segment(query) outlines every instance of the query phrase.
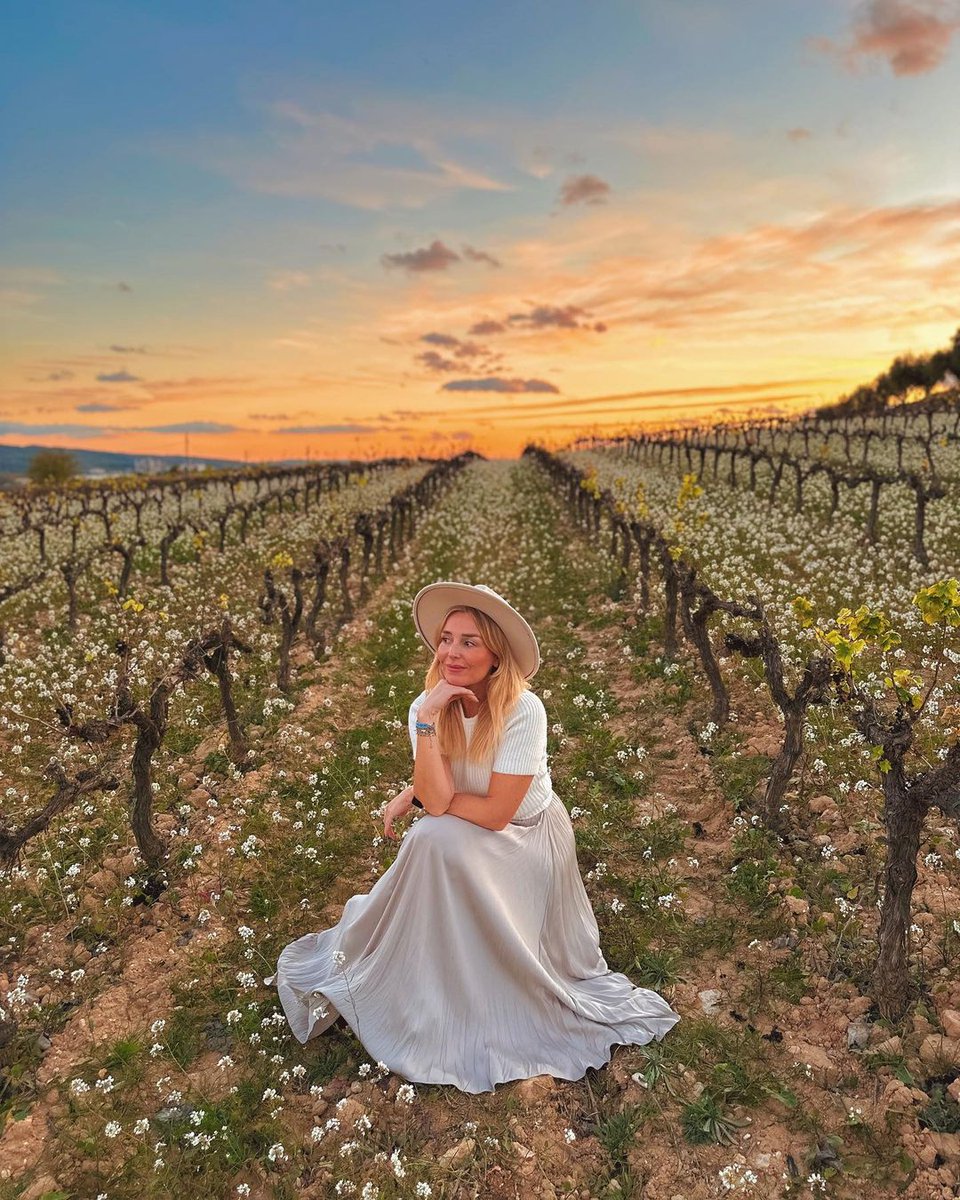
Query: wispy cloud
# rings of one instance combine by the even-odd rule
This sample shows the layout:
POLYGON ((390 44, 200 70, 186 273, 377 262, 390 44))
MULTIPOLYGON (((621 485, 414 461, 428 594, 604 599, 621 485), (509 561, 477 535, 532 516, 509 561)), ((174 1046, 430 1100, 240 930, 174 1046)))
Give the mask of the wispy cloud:
POLYGON ((0 312, 6 312, 12 315, 25 314, 43 301, 50 289, 64 283, 65 279, 58 271, 43 267, 0 267, 0 312))
POLYGON ((262 108, 263 125, 247 137, 206 137, 187 144, 168 141, 157 146, 231 178, 237 185, 264 194, 302 198, 323 198, 351 207, 373 211, 399 207, 417 209, 439 197, 461 191, 504 192, 511 186, 462 160, 455 149, 454 122, 438 120, 427 108, 391 97, 356 101, 349 112, 337 112, 344 99, 332 97, 316 103, 290 98, 271 101, 262 108))
POLYGON ((481 392, 522 393, 530 392, 539 393, 557 393, 559 389, 549 382, 538 379, 513 379, 498 377, 487 377, 485 378, 456 380, 443 384, 441 390, 448 391, 481 392))
POLYGON ((453 359, 445 358, 437 351, 427 351, 417 355, 416 361, 431 371, 438 372, 456 372, 464 369, 463 364, 453 359))
POLYGON ((412 273, 446 270, 452 263, 460 261, 460 256, 437 238, 428 247, 409 252, 381 255, 381 264, 388 269, 397 268, 404 269, 412 273))
POLYGON ((459 358, 469 358, 480 357, 490 354, 489 348, 475 342, 462 340, 452 335, 431 332, 422 336, 420 340, 429 344, 450 350, 459 358))
POLYGON ((611 191, 610 185, 596 175, 588 174, 581 174, 567 179, 562 186, 559 201, 562 206, 567 206, 584 203, 593 205, 606 203, 611 191))
POLYGON ((116 344, 110 344, 109 349, 113 352, 123 354, 130 354, 145 355, 149 353, 146 346, 131 346, 116 344))
POLYGON ((628 413, 643 408, 658 410, 672 405, 677 407, 716 406, 720 402, 743 404, 757 404, 771 400, 794 400, 807 397, 826 385, 837 384, 838 379, 818 377, 728 384, 646 389, 623 393, 520 403, 486 408, 486 412, 499 418, 507 414, 524 413, 528 418, 565 413, 586 418, 594 414, 587 410, 599 410, 628 413), (785 392, 784 388, 805 389, 785 392))
POLYGON ((499 321, 492 319, 482 319, 471 326, 468 330, 469 334, 477 336, 488 336, 504 332, 506 328, 505 324, 499 321))
POLYGON ((0 435, 52 436, 83 437, 101 437, 108 436, 116 431, 110 428, 81 424, 57 423, 39 424, 0 420, 0 435))
POLYGON ((922 74, 933 70, 943 62, 953 37, 960 27, 960 4, 955 0, 868 0, 860 5, 847 39, 838 43, 826 38, 814 39, 816 49, 839 57, 848 69, 856 70, 864 58, 879 58, 886 60, 895 75, 905 76, 922 74))
POLYGON ((274 291, 283 292, 309 287, 312 281, 310 276, 307 272, 299 270, 274 271, 267 279, 267 286, 274 291))
MULTIPOLYGON (((817 376, 715 385, 707 383, 700 385, 641 389, 628 392, 576 397, 550 396, 540 400, 511 401, 507 404, 484 404, 482 413, 499 421, 509 415, 533 421, 551 420, 568 414, 571 418, 589 420, 603 412, 628 415, 642 411, 661 411, 669 407, 684 408, 706 407, 715 408, 725 403, 735 405, 759 405, 772 401, 792 401, 816 395, 826 387, 841 385, 843 379, 817 376)), ((409 410, 395 409, 379 418, 382 422, 394 418, 403 419, 442 416, 446 410, 423 409, 416 413, 409 410)))
POLYGON ((506 321, 510 325, 534 329, 554 328, 575 330, 582 329, 590 329, 597 332, 605 332, 606 326, 600 322, 584 322, 581 318, 588 316, 583 309, 574 305, 557 306, 545 305, 537 305, 527 312, 510 314, 506 321))
POLYGON ((139 432, 217 434, 241 431, 241 427, 231 424, 208 421, 195 421, 161 425, 136 427, 139 432))
POLYGON ((515 410, 503 412, 495 418, 497 423, 508 422, 529 423, 535 420, 548 421, 551 428, 563 427, 573 430, 584 427, 601 420, 608 426, 615 420, 623 427, 653 420, 661 421, 667 412, 680 421, 695 411, 707 410, 711 413, 738 412, 783 411, 809 408, 819 401, 819 394, 810 392, 789 393, 778 393, 756 397, 747 395, 731 397, 721 400, 686 400, 679 404, 669 399, 624 405, 606 406, 585 411, 558 411, 531 413, 523 403, 515 410))
POLYGON ((75 405, 75 411, 86 413, 111 412, 118 412, 127 411, 141 407, 140 405, 113 404, 101 402, 88 402, 75 405))
POLYGON ((433 332, 422 335, 420 340, 429 344, 445 348, 452 348, 456 347, 460 344, 460 340, 456 336, 433 332))
POLYGON ((472 261, 485 263, 494 268, 499 268, 503 265, 497 258, 485 251, 478 250, 468 245, 463 245, 463 251, 464 257, 472 261))
POLYGON ((130 373, 124 370, 114 372, 97 374, 96 379, 99 382, 116 383, 141 382, 141 378, 130 373))
POLYGON ((381 427, 374 425, 358 424, 334 424, 294 426, 281 427, 272 431, 273 433, 288 434, 319 434, 330 435, 376 433, 381 431, 381 427))
POLYGON ((778 330, 781 338, 837 333, 846 328, 897 328, 930 321, 956 320, 956 300, 946 283, 960 272, 960 198, 877 208, 834 207, 809 220, 760 223, 729 234, 697 239, 682 231, 662 235, 660 246, 650 244, 644 253, 626 257, 615 244, 605 257, 595 257, 590 271, 590 302, 621 326, 624 322, 662 333, 698 328, 714 345, 731 334, 761 336, 778 330), (861 301, 866 294, 872 296, 868 312, 861 301))

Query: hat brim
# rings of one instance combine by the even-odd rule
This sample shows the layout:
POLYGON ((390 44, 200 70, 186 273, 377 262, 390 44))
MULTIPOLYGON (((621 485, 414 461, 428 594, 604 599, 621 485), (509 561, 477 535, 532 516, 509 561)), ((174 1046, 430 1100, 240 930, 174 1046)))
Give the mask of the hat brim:
POLYGON ((505 635, 524 678, 530 679, 539 668, 541 660, 537 639, 526 620, 502 597, 490 589, 451 581, 442 581, 425 586, 417 593, 412 605, 414 624, 421 639, 432 652, 436 651, 435 637, 440 623, 448 611, 455 606, 464 605, 478 609, 497 623, 505 635))

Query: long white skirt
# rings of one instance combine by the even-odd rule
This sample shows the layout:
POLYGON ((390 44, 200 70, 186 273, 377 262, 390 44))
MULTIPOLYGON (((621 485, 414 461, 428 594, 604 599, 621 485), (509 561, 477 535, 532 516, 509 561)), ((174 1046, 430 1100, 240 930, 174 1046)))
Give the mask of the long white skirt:
POLYGON ((274 978, 290 1028, 301 1043, 325 1031, 341 1013, 372 1059, 413 1083, 452 1084, 467 1093, 491 1092, 497 1083, 544 1074, 572 1081, 607 1062, 615 1044, 641 1045, 664 1036, 680 1018, 657 992, 633 986, 625 975, 610 971, 600 950, 598 926, 578 870, 572 822, 556 794, 547 809, 528 823, 512 823, 501 831, 491 831, 451 815, 421 817, 404 836, 395 860, 369 893, 350 898, 336 927, 301 937, 283 948, 274 978))

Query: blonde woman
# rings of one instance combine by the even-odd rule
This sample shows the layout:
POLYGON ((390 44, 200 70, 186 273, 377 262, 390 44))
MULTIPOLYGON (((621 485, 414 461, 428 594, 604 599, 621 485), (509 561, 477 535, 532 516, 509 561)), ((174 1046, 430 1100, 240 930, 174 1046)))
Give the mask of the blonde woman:
POLYGON ((288 944, 279 957, 276 982, 287 1019, 300 1042, 319 1035, 341 1014, 373 1059, 412 1082, 453 1085, 468 1093, 491 1091, 498 1083, 545 1074, 572 1080, 607 1062, 615 1044, 643 1044, 663 1037, 680 1018, 660 996, 609 970, 600 949, 598 926, 579 873, 570 817, 552 787, 546 754, 547 718, 543 704, 527 685, 541 664, 537 640, 523 616, 486 586, 441 581, 423 588, 412 603, 416 630, 434 655, 423 692, 410 705, 409 726, 414 758, 413 784, 387 803, 384 816, 385 836, 395 837, 393 825, 417 807, 423 813, 404 836, 396 859, 370 892, 348 900, 338 926, 288 944))

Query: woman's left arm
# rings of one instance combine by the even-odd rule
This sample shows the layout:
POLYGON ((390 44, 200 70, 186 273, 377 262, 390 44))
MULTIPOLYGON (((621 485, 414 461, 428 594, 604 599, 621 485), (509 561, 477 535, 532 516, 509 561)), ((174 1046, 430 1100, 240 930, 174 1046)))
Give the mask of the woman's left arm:
POLYGON ((517 775, 493 772, 490 777, 489 791, 485 797, 469 793, 455 793, 445 813, 456 816, 488 829, 499 831, 504 829, 514 817, 528 790, 534 775, 517 775))

